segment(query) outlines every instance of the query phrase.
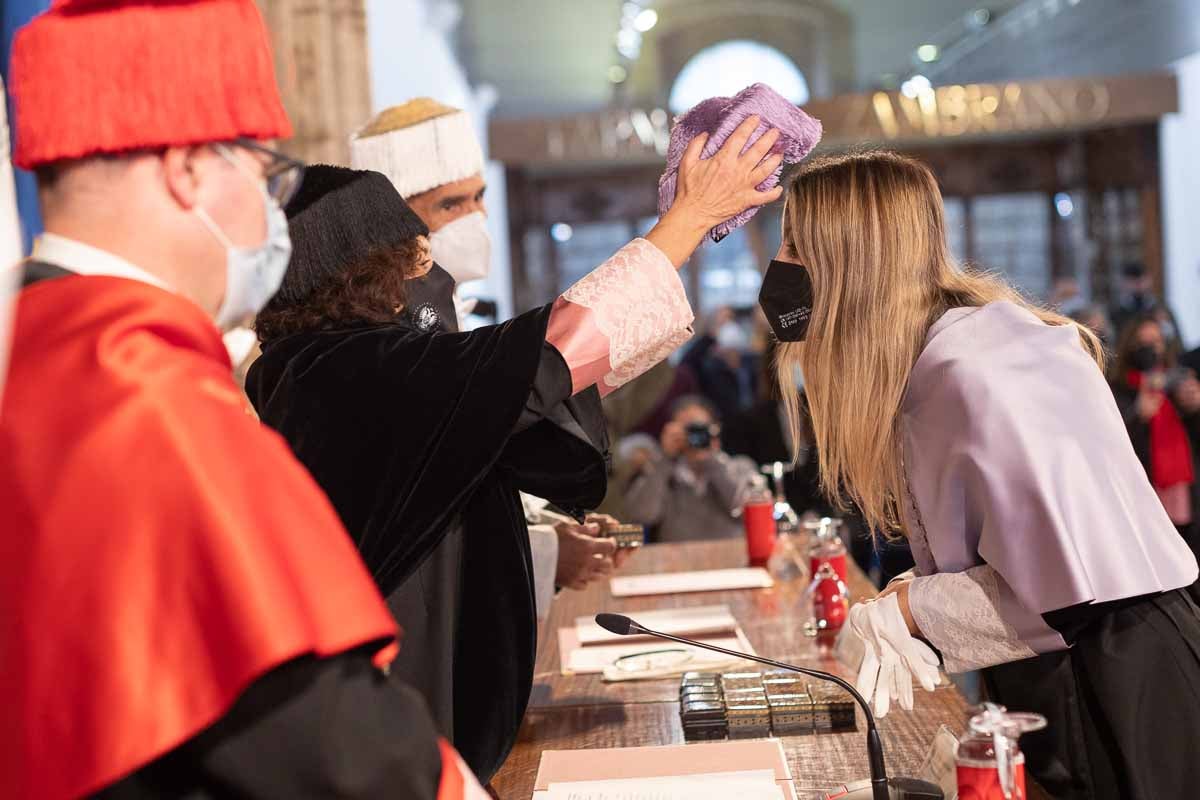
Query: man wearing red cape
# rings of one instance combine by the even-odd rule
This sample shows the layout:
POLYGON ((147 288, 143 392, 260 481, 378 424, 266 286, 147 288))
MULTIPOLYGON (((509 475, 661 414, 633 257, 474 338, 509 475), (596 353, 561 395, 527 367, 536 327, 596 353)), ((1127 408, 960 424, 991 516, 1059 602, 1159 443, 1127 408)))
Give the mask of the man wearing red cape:
POLYGON ((280 206, 297 183, 301 167, 263 145, 291 133, 276 87, 266 30, 252 0, 57 0, 15 37, 10 87, 16 106, 16 165, 37 171, 46 230, 26 265, 15 312, 10 371, 0 409, 0 640, 4 677, 0 684, 0 796, 17 798, 406 797, 445 800, 486 796, 451 747, 438 739, 422 700, 385 674, 398 634, 391 617, 329 503, 280 438, 254 420, 234 382, 220 333, 258 311, 280 284, 291 248, 280 206))

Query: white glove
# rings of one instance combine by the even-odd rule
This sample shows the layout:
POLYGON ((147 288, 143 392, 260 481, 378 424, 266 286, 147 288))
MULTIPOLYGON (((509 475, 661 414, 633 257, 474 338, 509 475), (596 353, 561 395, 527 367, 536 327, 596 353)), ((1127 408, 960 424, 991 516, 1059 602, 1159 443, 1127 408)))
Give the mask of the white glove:
MULTIPOLYGON (((904 710, 913 710, 912 678, 916 677, 925 691, 932 691, 938 683, 938 656, 927 645, 909 634, 907 626, 900 611, 897 596, 890 594, 878 600, 859 604, 851 608, 846 625, 863 644, 864 651, 858 670, 856 689, 869 701, 874 695, 874 713, 878 719, 887 715, 893 696, 904 710)), ((839 636, 839 646, 848 656, 852 655, 853 645, 849 640, 843 643, 839 636)))
POLYGON ((846 622, 839 631, 834 646, 834 654, 838 661, 849 670, 857 674, 866 653, 866 645, 864 640, 855 630, 850 621, 862 603, 860 603, 849 610, 846 622))

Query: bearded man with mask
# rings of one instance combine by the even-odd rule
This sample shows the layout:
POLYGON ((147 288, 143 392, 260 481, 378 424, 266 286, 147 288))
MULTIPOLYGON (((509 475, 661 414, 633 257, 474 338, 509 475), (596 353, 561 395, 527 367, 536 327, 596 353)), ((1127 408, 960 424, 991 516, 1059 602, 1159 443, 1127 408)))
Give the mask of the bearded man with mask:
MULTIPOLYGON (((408 281, 409 315, 421 329, 454 332, 462 329, 478 300, 461 298, 457 285, 488 277, 492 245, 487 227, 483 152, 468 113, 428 98, 417 98, 382 111, 356 133, 351 143, 353 168, 380 172, 387 176, 411 210, 428 227, 430 250, 435 265, 425 276, 408 281)), ((599 535, 618 521, 605 515, 589 515, 582 523, 552 512, 545 500, 522 493, 522 502, 529 528, 538 617, 545 620, 556 588, 581 589, 611 573, 631 551, 617 551, 614 540, 599 535)), ((580 405, 587 400, 572 398, 567 404, 577 421, 589 415, 580 405)))
POLYGON ((170 3, 59 0, 17 34, 12 51, 11 88, 18 112, 15 163, 37 172, 45 229, 22 273, 8 382, 0 409, 0 505, 5 533, 0 548, 0 635, 5 674, 0 693, 7 721, 0 733, 0 796, 45 798, 247 797, 468 798, 485 796, 452 748, 438 739, 423 701, 385 674, 396 649, 396 626, 329 502, 279 438, 254 421, 233 381, 220 330, 256 312, 280 286, 292 250, 281 205, 298 185, 301 167, 263 144, 291 133, 275 82, 266 29, 252 0, 176 0, 170 3))

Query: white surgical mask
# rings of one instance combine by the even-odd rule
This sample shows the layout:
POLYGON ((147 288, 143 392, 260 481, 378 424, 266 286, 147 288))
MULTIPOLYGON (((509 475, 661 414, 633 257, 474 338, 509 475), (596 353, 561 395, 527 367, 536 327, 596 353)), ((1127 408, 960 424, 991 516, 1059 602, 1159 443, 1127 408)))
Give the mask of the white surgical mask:
POLYGON ((485 278, 490 270, 491 242, 487 228, 485 215, 481 212, 473 212, 444 226, 430 235, 431 255, 433 260, 444 268, 458 284, 485 278))
POLYGON ((286 216, 264 187, 260 187, 265 207, 268 234, 262 244, 253 248, 240 248, 235 246, 204 210, 197 206, 195 213, 210 232, 225 247, 227 256, 225 293, 215 318, 216 325, 223 330, 231 329, 259 312, 279 289, 286 271, 292 249, 286 216))

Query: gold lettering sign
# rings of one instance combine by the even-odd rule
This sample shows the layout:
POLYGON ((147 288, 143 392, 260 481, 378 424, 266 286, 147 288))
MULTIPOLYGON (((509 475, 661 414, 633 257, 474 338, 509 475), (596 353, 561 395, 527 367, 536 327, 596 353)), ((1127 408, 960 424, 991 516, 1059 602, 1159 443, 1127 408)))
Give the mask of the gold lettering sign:
POLYGON ((545 126, 545 150, 552 160, 588 160, 601 158, 609 160, 649 153, 666 155, 670 133, 670 116, 665 110, 656 108, 648 111, 643 109, 622 110, 598 115, 588 115, 553 121, 545 126))
POLYGON ((1002 86, 983 84, 941 86, 910 97, 897 93, 874 92, 869 101, 870 119, 864 120, 864 103, 848 104, 837 126, 826 125, 827 133, 844 133, 855 138, 874 138, 873 133, 886 140, 947 137, 1090 126, 1104 121, 1110 111, 1110 93, 1103 83, 1074 84, 1061 88, 1042 83, 1027 84, 1010 83, 1002 86))
MULTIPOLYGON (((1178 109, 1177 79, 1166 72, 1092 80, 1053 80, 992 84, 986 83, 940 86, 909 97, 899 93, 880 92, 840 96, 811 102, 804 108, 824 123, 824 145, 834 147, 848 143, 937 140, 997 135, 1059 131, 1148 122, 1178 109)), ((501 120, 492 123, 491 146, 493 157, 512 164, 524 163, 653 160, 665 155, 669 142, 671 116, 663 109, 617 109, 550 120, 501 120)))

